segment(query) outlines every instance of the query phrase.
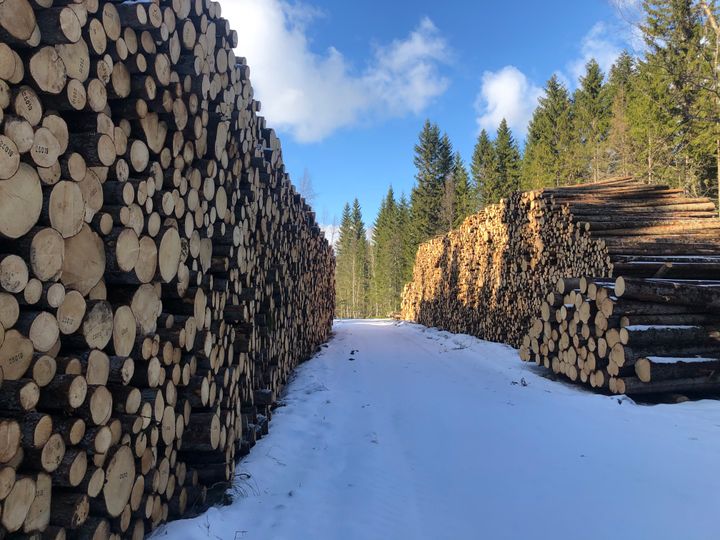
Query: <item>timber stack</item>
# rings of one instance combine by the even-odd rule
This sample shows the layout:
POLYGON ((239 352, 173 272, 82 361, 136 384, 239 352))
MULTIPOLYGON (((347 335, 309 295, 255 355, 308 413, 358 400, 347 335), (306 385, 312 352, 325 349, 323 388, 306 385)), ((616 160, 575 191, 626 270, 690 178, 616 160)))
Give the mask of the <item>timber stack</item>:
POLYGON ((235 462, 266 432, 273 403, 296 363, 308 359, 329 336, 334 309, 334 258, 310 208, 292 185, 284 167, 280 142, 259 114, 245 59, 234 56, 238 36, 221 16, 219 3, 206 0, 118 1, 92 0, 5 0, 0 8, 0 388, 0 535, 52 538, 140 538, 160 524, 203 505, 208 487, 232 480, 235 462))
POLYGON ((412 280, 406 287, 403 300, 403 318, 520 347, 520 358, 531 361, 595 388, 617 393, 642 394, 720 391, 720 342, 717 335, 720 312, 716 306, 715 289, 720 287, 720 223, 712 200, 687 197, 682 191, 658 185, 647 185, 628 178, 616 178, 595 183, 518 193, 466 220, 460 228, 420 246, 412 280))
POLYGON ((619 276, 615 279, 571 278, 559 279, 555 290, 549 293, 542 305, 540 315, 534 319, 520 349, 522 360, 530 360, 568 378, 611 393, 636 395, 659 394, 715 394, 720 392, 720 280, 686 280, 628 277, 619 276))

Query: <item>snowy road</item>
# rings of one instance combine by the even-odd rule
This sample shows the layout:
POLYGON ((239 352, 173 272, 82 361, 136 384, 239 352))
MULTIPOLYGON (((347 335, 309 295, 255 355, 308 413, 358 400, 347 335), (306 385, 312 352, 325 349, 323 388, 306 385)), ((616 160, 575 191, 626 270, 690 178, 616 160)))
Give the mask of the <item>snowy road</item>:
POLYGON ((520 362, 514 349, 409 324, 384 321, 336 322, 334 338, 318 357, 300 367, 281 408, 274 414, 270 432, 238 467, 239 479, 233 505, 212 509, 198 518, 173 523, 157 532, 156 538, 244 540, 293 539, 336 540, 373 539, 633 539, 719 539, 720 531, 720 403, 707 401, 676 405, 640 406, 629 401, 597 395, 540 377, 533 367, 520 362))

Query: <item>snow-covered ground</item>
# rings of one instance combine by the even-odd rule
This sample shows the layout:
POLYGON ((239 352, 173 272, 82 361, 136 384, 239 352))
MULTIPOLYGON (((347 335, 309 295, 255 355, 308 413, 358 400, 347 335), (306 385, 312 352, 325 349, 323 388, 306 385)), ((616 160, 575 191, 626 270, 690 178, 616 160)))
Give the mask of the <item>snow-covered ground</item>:
POLYGON ((515 349, 410 324, 387 321, 338 321, 332 341, 318 356, 300 367, 273 419, 270 431, 238 466, 233 505, 211 509, 197 518, 172 523, 156 533, 156 538, 253 540, 284 539, 342 540, 363 539, 643 539, 720 539, 720 403, 712 401, 650 406, 637 405, 627 398, 607 397, 543 378, 540 371, 519 361, 515 349))

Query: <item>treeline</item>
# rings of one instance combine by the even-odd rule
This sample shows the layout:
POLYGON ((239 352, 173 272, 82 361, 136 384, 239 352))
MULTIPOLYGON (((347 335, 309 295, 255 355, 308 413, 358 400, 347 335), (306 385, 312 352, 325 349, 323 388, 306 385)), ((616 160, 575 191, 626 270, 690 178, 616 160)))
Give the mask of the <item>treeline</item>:
POLYGON ((510 176, 517 179, 520 163, 520 153, 506 122, 502 122, 494 141, 487 140, 487 150, 497 157, 491 165, 479 166, 472 164, 472 179, 460 154, 454 151, 448 136, 436 124, 426 121, 415 147, 416 182, 409 199, 403 194, 397 197, 391 186, 381 204, 369 236, 363 219, 360 205, 357 199, 344 207, 336 247, 336 312, 339 317, 385 317, 399 310, 400 299, 404 284, 410 280, 415 254, 419 244, 436 235, 447 232, 458 225, 468 216, 482 207, 478 178, 492 165, 497 186, 508 185, 510 176))
POLYGON ((573 93, 555 76, 550 77, 529 124, 524 149, 520 149, 505 119, 492 136, 484 130, 478 136, 468 169, 438 125, 426 120, 415 148, 416 182, 408 200, 389 189, 368 238, 358 201, 345 207, 337 246, 337 315, 343 317, 386 316, 398 310, 403 284, 409 280, 418 244, 457 226, 465 217, 519 189, 531 189, 595 180, 614 175, 628 175, 681 188, 694 196, 707 196, 717 200, 720 177, 720 35, 714 3, 679 0, 643 1, 644 19, 640 25, 646 52, 639 57, 623 52, 606 75, 595 60, 590 60, 573 93))

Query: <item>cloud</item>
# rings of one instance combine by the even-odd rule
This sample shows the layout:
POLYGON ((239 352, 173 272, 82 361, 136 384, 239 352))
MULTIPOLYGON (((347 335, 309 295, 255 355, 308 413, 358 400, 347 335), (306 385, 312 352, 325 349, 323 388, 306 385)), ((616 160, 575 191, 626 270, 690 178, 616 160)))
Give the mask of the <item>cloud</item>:
POLYGON ((414 31, 404 40, 395 40, 387 47, 375 47, 375 65, 365 74, 364 83, 392 110, 419 113, 436 97, 444 93, 449 84, 448 80, 438 74, 437 65, 448 60, 449 52, 446 43, 435 26, 429 18, 425 17, 414 31))
MULTIPOLYGON (((627 50, 633 53, 640 53, 644 46, 637 23, 642 15, 642 0, 608 0, 618 11, 615 21, 598 21, 583 37, 578 48, 578 56, 566 64, 564 69, 557 69, 554 73, 563 84, 571 90, 578 86, 580 77, 585 74, 587 62, 594 58, 607 76, 613 64, 623 50, 627 50)), ((487 71, 483 73, 481 87, 475 102, 478 126, 491 132, 495 131, 502 118, 506 119, 513 130, 521 139, 526 134, 528 123, 537 105, 538 98, 545 92, 515 66, 509 65, 497 71, 487 71)))
POLYGON ((569 64, 568 69, 570 79, 575 87, 580 77, 584 75, 586 70, 585 66, 591 59, 595 59, 600 66, 603 72, 607 75, 612 65, 622 51, 627 45, 622 38, 617 33, 612 31, 612 26, 602 21, 594 25, 586 35, 582 38, 580 49, 580 56, 569 64))
POLYGON ((587 62, 594 58, 598 63, 606 76, 615 61, 624 49, 636 54, 643 51, 645 46, 638 22, 641 16, 638 12, 640 5, 639 0, 610 0, 618 10, 617 20, 613 22, 598 21, 581 40, 579 57, 567 64, 567 78, 570 82, 570 89, 578 86, 580 77, 584 75, 587 62))
POLYGON ((630 9, 634 10, 640 8, 642 4, 642 0, 610 0, 610 4, 616 8, 621 10, 630 9))
POLYGON ((331 245, 334 248, 339 238, 339 225, 333 224, 318 224, 323 233, 325 237, 331 245))
POLYGON ((341 128, 354 125, 369 118, 383 118, 419 113, 447 89, 449 81, 440 74, 440 64, 449 61, 449 47, 430 19, 424 18, 408 36, 374 48, 370 62, 359 70, 336 48, 331 47, 320 53, 314 51, 307 34, 308 25, 321 14, 315 9, 303 3, 290 4, 280 0, 231 0, 223 4, 223 13, 238 32, 239 40, 237 54, 247 58, 251 69, 251 78, 257 96, 263 103, 263 113, 277 128, 290 132, 298 142, 313 142, 321 140, 341 128))
POLYGON ((479 127, 493 133, 504 117, 511 128, 517 135, 524 137, 528 123, 537 104, 537 100, 542 94, 542 89, 534 85, 516 66, 508 65, 495 72, 487 71, 483 73, 481 88, 476 99, 475 108, 478 115, 477 122, 479 127))

